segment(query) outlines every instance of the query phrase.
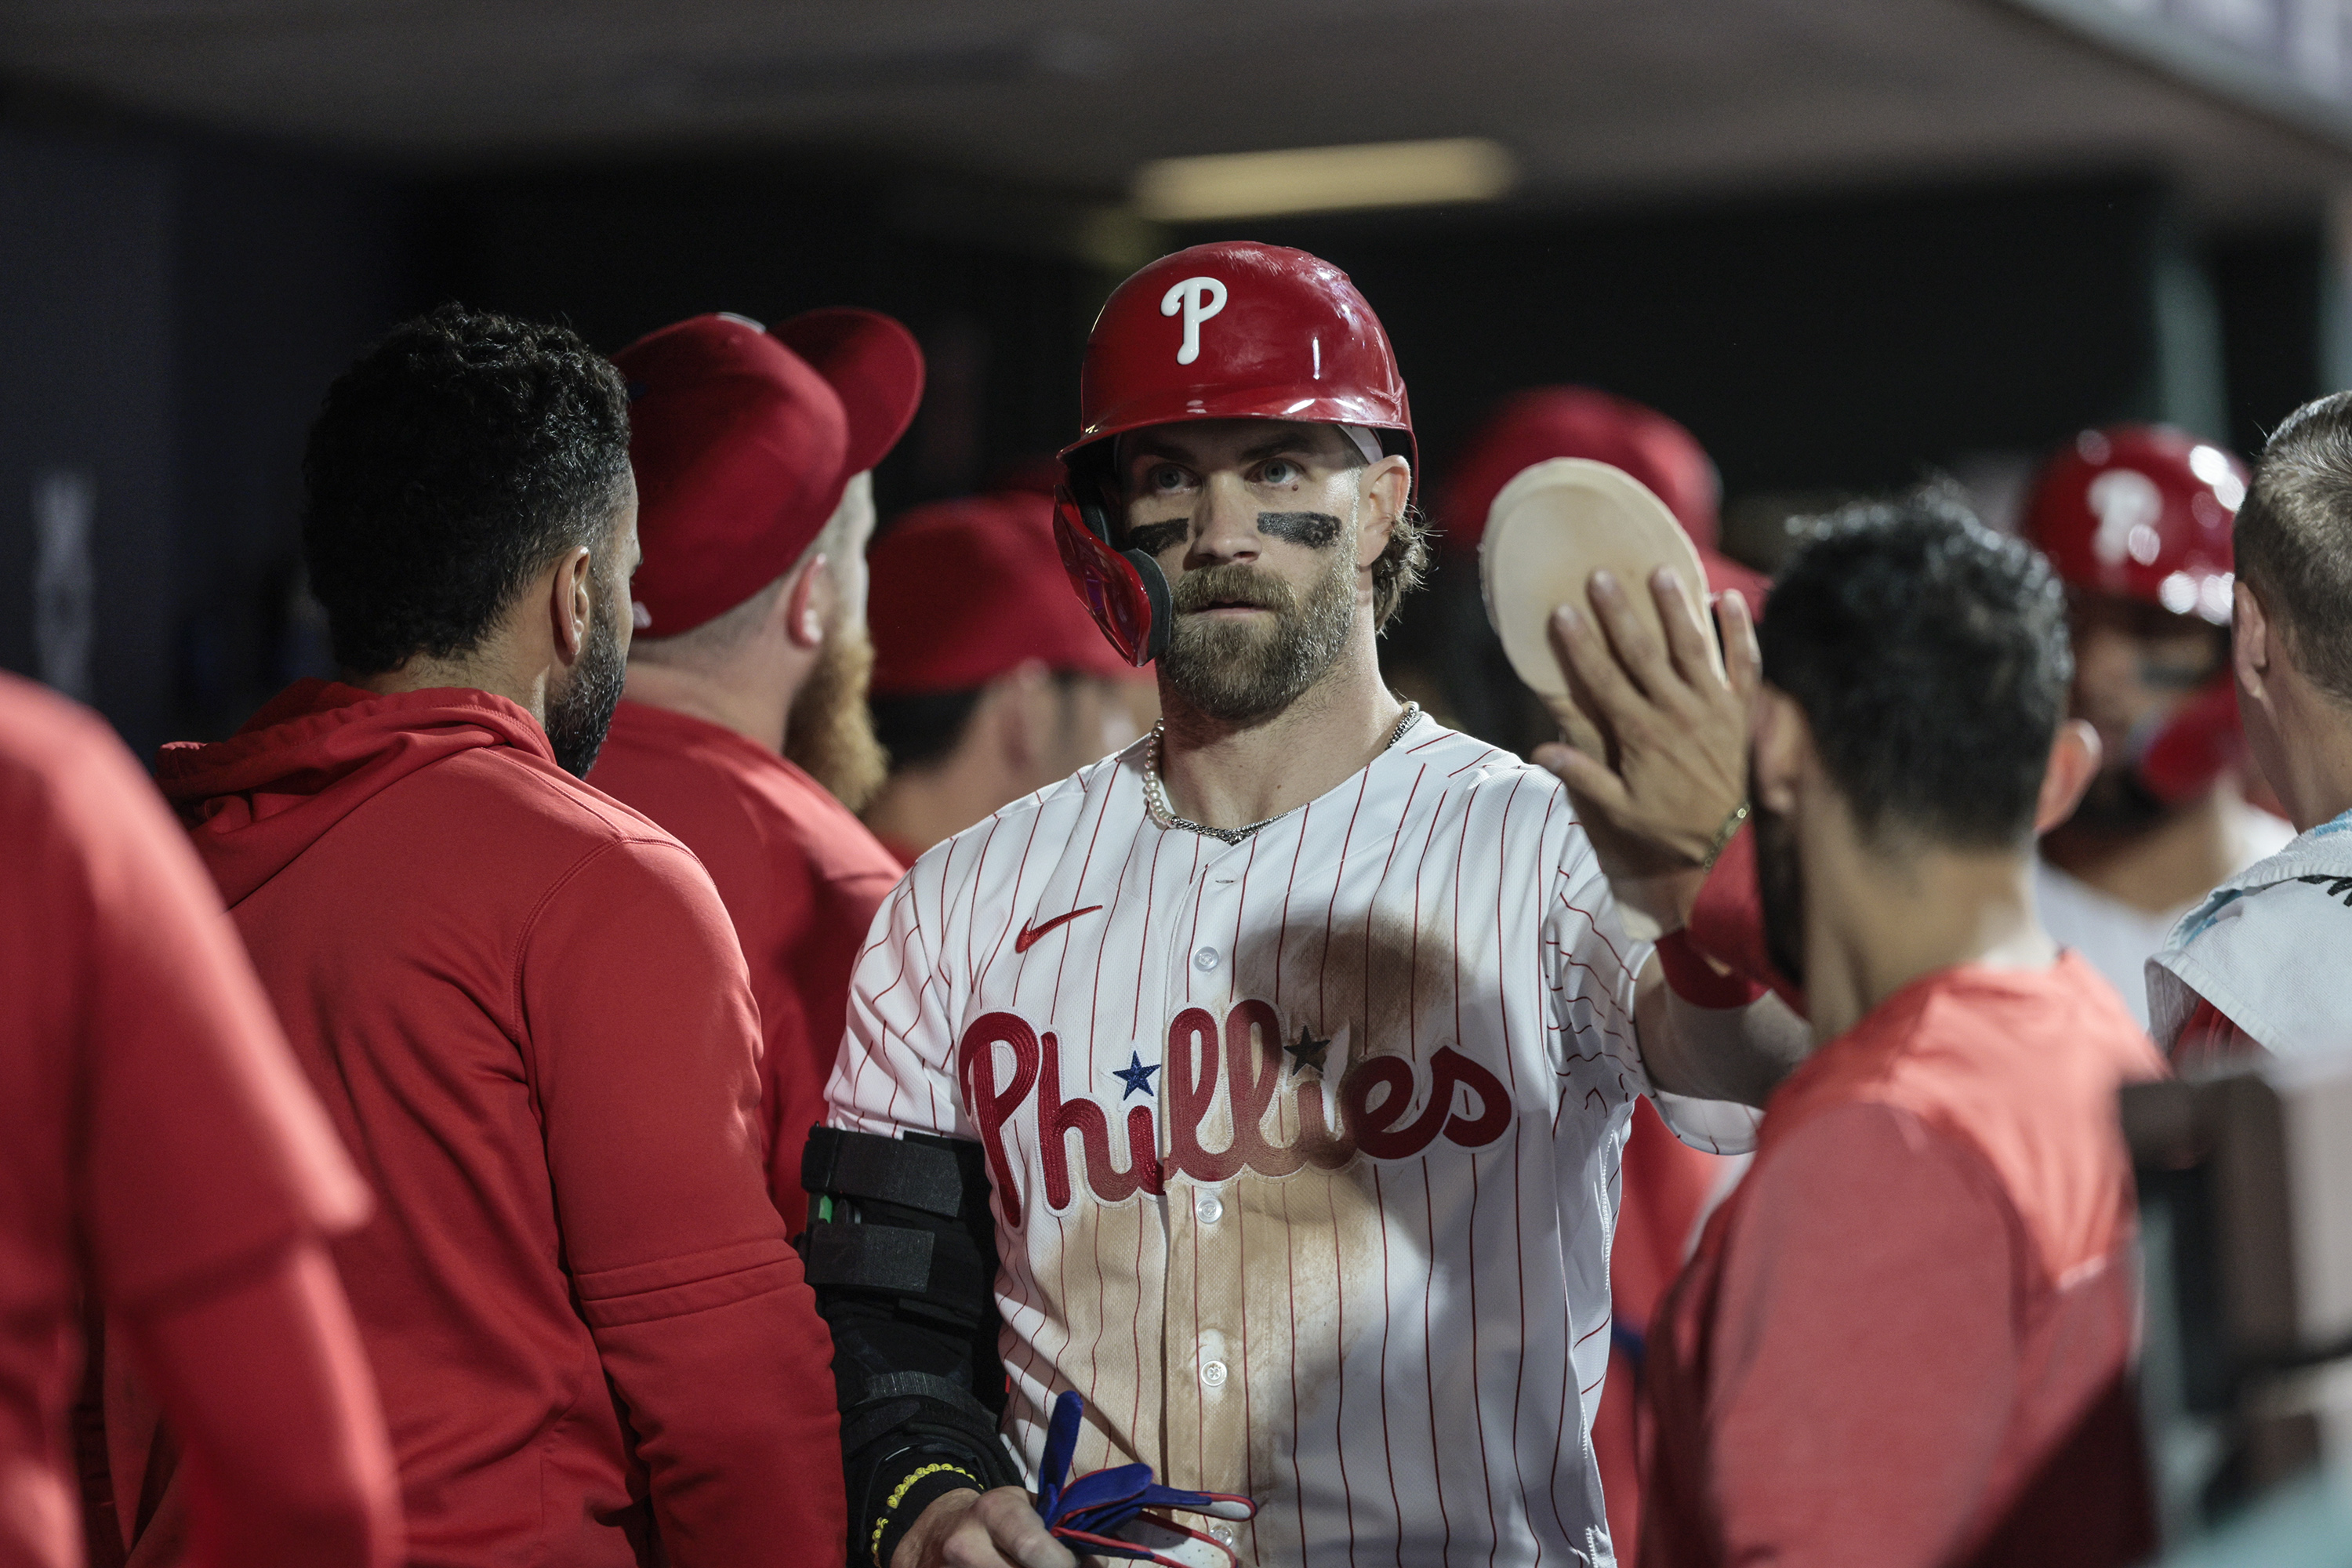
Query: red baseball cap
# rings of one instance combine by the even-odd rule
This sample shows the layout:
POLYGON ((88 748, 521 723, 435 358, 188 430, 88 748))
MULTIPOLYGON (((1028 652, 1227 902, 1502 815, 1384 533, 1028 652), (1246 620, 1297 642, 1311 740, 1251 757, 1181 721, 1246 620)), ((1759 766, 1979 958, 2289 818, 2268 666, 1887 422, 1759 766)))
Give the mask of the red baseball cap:
POLYGON ((1696 545, 1709 551, 1718 538, 1719 482, 1714 465, 1696 438, 1681 424, 1639 403, 1586 386, 1552 386, 1525 390, 1507 399, 1464 447, 1448 477, 1438 518, 1447 549, 1474 550, 1481 539, 1494 499, 1516 474, 1537 463, 1563 456, 1607 462, 1631 474, 1664 500, 1696 545))
POLYGON ((869 630, 876 654, 870 690, 882 697, 971 690, 1028 661, 1106 679, 1141 679, 1105 640, 1083 602, 1070 592, 1055 539, 1055 501, 1048 494, 1021 488, 933 503, 909 510, 880 536, 870 553, 869 630))
POLYGON ((1474 552, 1481 540, 1494 500, 1513 478, 1532 465, 1563 456, 1606 462, 1633 476, 1664 501, 1697 548, 1711 592, 1740 592, 1751 611, 1760 613, 1769 590, 1769 579, 1718 552, 1720 482, 1712 460, 1692 434, 1678 422, 1637 402, 1589 387, 1567 385, 1528 389, 1506 399, 1454 461, 1438 516, 1441 540, 1450 552, 1474 552))
POLYGON ((877 312, 842 307, 808 312, 772 328, 725 312, 696 317, 650 333, 613 356, 628 384, 643 562, 633 586, 638 632, 656 638, 680 635, 725 613, 789 570, 834 515, 850 478, 875 466, 905 432, 921 398, 925 363, 914 337, 900 322, 877 312))

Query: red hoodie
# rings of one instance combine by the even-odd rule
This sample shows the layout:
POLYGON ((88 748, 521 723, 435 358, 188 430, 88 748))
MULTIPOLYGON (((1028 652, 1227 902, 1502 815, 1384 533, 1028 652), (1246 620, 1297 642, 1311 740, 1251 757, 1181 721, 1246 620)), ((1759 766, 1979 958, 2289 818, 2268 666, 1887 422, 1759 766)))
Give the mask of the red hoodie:
POLYGON ((656 1561, 649 1522, 676 1568, 838 1561, 845 1530, 828 1339, 761 1178, 758 1031, 741 956, 709 878, 677 839, 558 769, 540 724, 508 700, 469 689, 378 695, 307 681, 289 689, 226 742, 166 747, 158 772, 225 894, 299 1058, 380 1199, 379 1217, 335 1250, 381 1388, 401 1472, 414 1564, 618 1566, 656 1561))
POLYGON ((686 843, 711 873, 742 943, 765 1039, 762 1125, 768 1146, 770 1195, 794 1233, 805 1224, 807 1201, 799 1178, 809 1131, 825 1114, 824 1091, 845 1031, 851 975, 880 905, 903 868, 860 822, 809 774, 782 756, 722 726, 649 704, 622 701, 591 779, 595 786, 648 816, 686 843))

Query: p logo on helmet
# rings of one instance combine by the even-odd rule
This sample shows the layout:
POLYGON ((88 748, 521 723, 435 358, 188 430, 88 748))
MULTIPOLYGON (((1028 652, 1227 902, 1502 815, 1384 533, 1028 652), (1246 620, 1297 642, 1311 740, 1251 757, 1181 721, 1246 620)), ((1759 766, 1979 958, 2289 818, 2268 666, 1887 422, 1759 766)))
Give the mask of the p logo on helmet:
POLYGON ((1377 432, 1381 449, 1414 460, 1410 406, 1390 342, 1368 303, 1339 268, 1302 251, 1249 242, 1223 242, 1188 247, 1148 264, 1112 291, 1090 332, 1080 376, 1081 427, 1076 440, 1061 453, 1067 480, 1057 496, 1055 534, 1071 583, 1121 658, 1139 668, 1158 656, 1171 619, 1167 582, 1155 558, 1119 547, 1121 495, 1113 460, 1115 438, 1129 432, 1193 420, 1264 419, 1360 427, 1377 432), (1181 318, 1175 355, 1169 355, 1170 321, 1181 318), (1202 324, 1230 316, 1205 342, 1202 324))
POLYGON ((1182 312, 1182 340, 1175 359, 1178 364, 1192 364, 1200 357, 1200 325, 1223 311, 1227 299, 1226 286, 1217 279, 1198 275, 1171 285, 1160 303, 1160 314, 1171 317, 1182 312))

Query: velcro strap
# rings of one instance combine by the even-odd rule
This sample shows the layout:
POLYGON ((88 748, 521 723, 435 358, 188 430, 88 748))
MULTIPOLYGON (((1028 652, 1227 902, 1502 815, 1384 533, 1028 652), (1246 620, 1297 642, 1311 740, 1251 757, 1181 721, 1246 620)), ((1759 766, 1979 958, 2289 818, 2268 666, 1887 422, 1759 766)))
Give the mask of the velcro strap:
POLYGON ((803 1155, 801 1184, 806 1193, 897 1205, 951 1219, 960 1215, 964 1184, 955 1152, 938 1144, 829 1128, 813 1128, 803 1155))
POLYGON ((939 1401, 992 1426, 996 1419, 966 1388, 950 1379, 918 1371, 900 1371, 868 1378, 864 1386, 861 1398, 866 1401, 916 1397, 939 1401))
POLYGON ((842 1286, 918 1297, 929 1289, 935 1237, 929 1232, 880 1225, 821 1222, 811 1225, 805 1278, 810 1286, 842 1286))

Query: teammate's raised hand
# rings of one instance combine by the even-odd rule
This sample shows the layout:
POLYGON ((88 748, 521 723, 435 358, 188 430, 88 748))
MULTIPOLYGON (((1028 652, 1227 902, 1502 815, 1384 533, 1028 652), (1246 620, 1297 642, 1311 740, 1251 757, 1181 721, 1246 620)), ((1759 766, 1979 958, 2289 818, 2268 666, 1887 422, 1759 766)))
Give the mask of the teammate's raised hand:
POLYGON ((891 1568, 1076 1568, 1076 1558, 1047 1531, 1028 1492, 1021 1487, 1003 1487, 982 1493, 967 1490, 950 1492, 932 1501, 901 1540, 893 1554, 891 1568))
POLYGON ((1551 641, 1577 703, 1550 703, 1567 743, 1539 747, 1533 759, 1563 781, 1621 901, 1668 929, 1678 925, 1726 826, 1747 796, 1750 714, 1761 662, 1754 626, 1744 600, 1737 593, 1721 595, 1715 606, 1724 653, 1719 662, 1697 603, 1673 572, 1661 568, 1647 584, 1664 629, 1664 643, 1635 612, 1627 586, 1604 571, 1595 573, 1589 590, 1592 614, 1565 604, 1551 617, 1551 641))

